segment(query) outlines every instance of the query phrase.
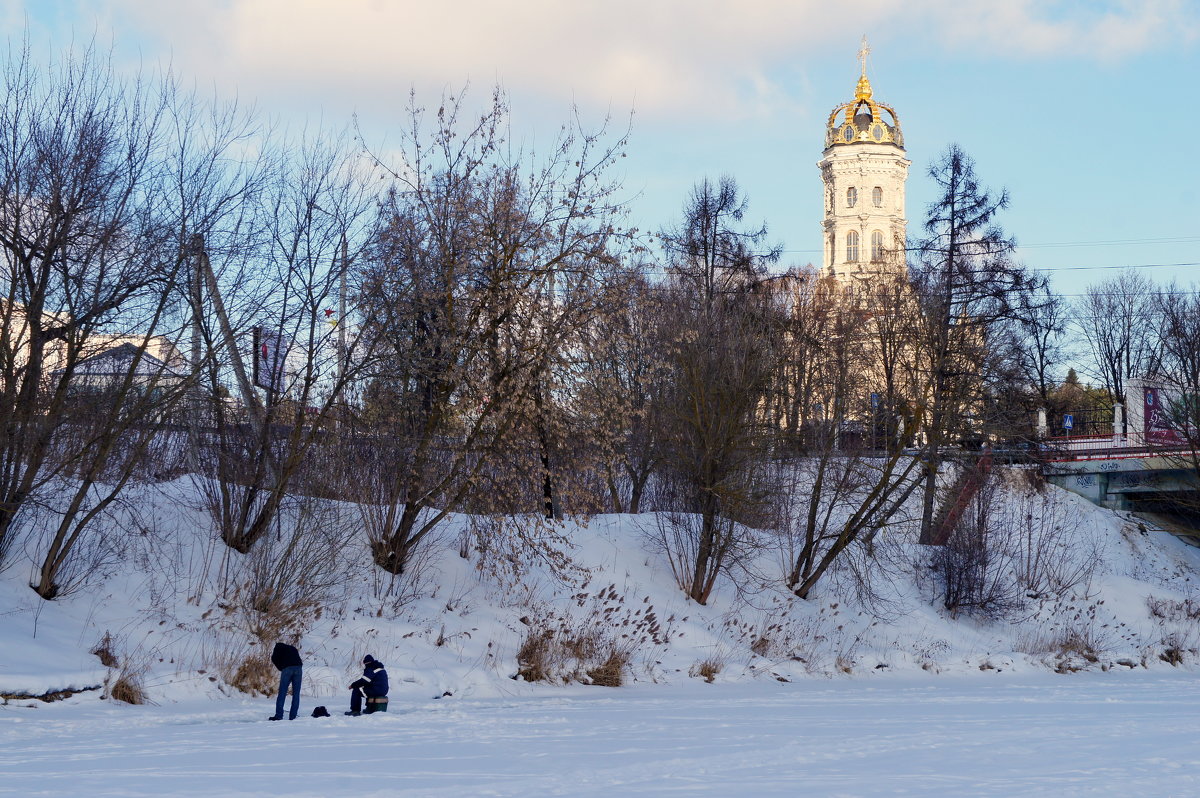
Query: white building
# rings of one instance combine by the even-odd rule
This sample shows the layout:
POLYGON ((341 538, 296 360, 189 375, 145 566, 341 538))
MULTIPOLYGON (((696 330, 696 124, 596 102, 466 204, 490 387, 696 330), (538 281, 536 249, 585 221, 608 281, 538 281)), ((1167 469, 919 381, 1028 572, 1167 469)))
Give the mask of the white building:
POLYGON ((894 108, 875 100, 866 72, 866 58, 869 52, 865 38, 860 52, 861 72, 852 101, 839 105, 830 113, 827 123, 824 157, 818 164, 824 186, 823 269, 849 288, 857 281, 881 274, 903 275, 906 232, 905 187, 910 162, 906 157, 900 122, 894 108))

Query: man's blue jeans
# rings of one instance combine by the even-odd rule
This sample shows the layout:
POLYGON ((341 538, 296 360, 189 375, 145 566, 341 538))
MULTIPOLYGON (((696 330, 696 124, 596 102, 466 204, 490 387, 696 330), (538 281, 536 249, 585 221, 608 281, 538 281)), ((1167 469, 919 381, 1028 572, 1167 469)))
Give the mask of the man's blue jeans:
POLYGON ((290 685, 292 692, 292 696, 289 719, 296 719, 299 706, 299 699, 302 677, 302 666, 291 666, 281 670, 279 692, 276 703, 275 717, 282 718, 285 700, 290 685))

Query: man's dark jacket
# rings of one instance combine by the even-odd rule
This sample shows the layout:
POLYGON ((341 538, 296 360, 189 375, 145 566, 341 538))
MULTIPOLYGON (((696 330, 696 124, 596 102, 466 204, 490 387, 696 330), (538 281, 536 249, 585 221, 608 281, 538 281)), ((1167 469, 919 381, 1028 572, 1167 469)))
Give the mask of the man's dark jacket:
POLYGON ((279 642, 276 642, 271 659, 272 663, 279 671, 283 671, 286 667, 302 666, 302 660, 296 648, 290 645, 279 642))
POLYGON ((387 673, 382 663, 376 660, 372 660, 364 664, 363 676, 350 685, 351 690, 361 688, 367 697, 383 697, 387 695, 389 686, 387 673))

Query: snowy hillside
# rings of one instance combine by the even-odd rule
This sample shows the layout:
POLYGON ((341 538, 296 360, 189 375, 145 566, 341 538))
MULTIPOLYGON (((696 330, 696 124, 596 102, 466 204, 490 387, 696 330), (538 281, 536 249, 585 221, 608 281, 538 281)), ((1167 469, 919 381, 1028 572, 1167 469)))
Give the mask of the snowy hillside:
MULTIPOLYGON (((13 697, 110 687, 123 675, 155 703, 271 693, 276 673, 264 659, 276 638, 300 630, 305 669, 305 704, 339 704, 363 654, 371 653, 390 668, 394 699, 487 698, 544 692, 566 683, 675 684, 697 680, 729 682, 881 677, 899 673, 994 673, 1191 667, 1200 660, 1200 602, 1195 593, 1200 552, 1052 487, 1041 497, 1011 485, 994 500, 1016 518, 1032 495, 1042 516, 1058 514, 1065 523, 1052 543, 1038 550, 1047 585, 1040 596, 1028 590, 1020 605, 954 616, 941 604, 928 548, 910 544, 903 530, 886 533, 875 542, 869 586, 848 566, 831 576, 810 602, 797 599, 782 586, 780 554, 768 548, 737 579, 727 579, 706 607, 690 602, 675 585, 668 564, 648 541, 656 516, 605 516, 548 527, 527 519, 491 520, 455 517, 406 578, 388 584, 355 539, 339 550, 291 551, 281 556, 291 579, 316 565, 325 582, 299 588, 211 539, 190 478, 142 489, 136 514, 123 514, 123 559, 67 597, 46 603, 32 592, 19 564, 0 576, 0 692, 13 697), (285 601, 258 612, 244 596, 265 580, 278 579, 285 601), (511 555, 517 546, 539 555, 524 563, 511 555), (1070 587, 1055 596, 1054 579, 1070 587)), ((106 691, 81 692, 77 701, 94 700, 106 691)), ((1030 520, 1015 519, 1017 533, 1027 533, 1030 520)), ((286 531, 278 531, 273 545, 287 544, 286 531)))

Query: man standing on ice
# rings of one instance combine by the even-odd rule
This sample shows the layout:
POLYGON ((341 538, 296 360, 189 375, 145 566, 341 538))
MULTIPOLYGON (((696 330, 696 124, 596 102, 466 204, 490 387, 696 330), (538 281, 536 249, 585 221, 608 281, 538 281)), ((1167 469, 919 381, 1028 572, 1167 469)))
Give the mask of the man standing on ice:
POLYGON ((388 691, 388 676, 383 664, 374 659, 369 653, 363 660, 364 669, 362 677, 351 684, 351 709, 346 715, 357 716, 362 714, 363 698, 367 699, 367 714, 378 711, 386 711, 387 703, 386 698, 388 691))
POLYGON ((275 721, 282 720, 285 699, 290 685, 292 696, 289 717, 292 721, 297 717, 302 677, 302 661, 298 651, 294 646, 281 642, 276 642, 271 659, 273 664, 280 672, 280 684, 275 713, 269 720, 275 721))

